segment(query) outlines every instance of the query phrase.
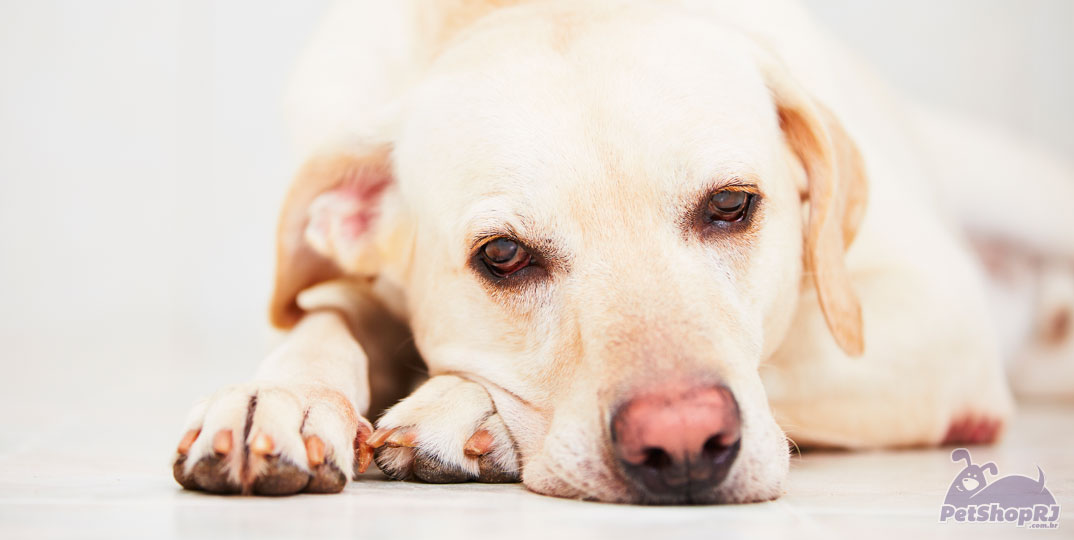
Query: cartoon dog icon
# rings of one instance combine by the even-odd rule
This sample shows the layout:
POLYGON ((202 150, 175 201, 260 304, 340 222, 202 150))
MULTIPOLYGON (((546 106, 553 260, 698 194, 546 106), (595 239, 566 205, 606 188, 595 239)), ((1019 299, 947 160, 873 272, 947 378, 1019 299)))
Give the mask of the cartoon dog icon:
POLYGON ((1055 498, 1045 486, 1044 472, 1038 466, 1038 479, 1034 480, 1028 476, 1016 475, 1008 475, 989 483, 986 477, 986 472, 994 476, 998 474, 998 469, 995 463, 989 462, 982 465, 973 464, 969 451, 964 448, 954 449, 951 455, 952 461, 965 460, 966 466, 956 477, 949 488, 944 504, 951 505, 957 508, 964 508, 971 505, 979 506, 997 504, 1002 508, 1023 508, 1038 505, 1056 505, 1055 498))

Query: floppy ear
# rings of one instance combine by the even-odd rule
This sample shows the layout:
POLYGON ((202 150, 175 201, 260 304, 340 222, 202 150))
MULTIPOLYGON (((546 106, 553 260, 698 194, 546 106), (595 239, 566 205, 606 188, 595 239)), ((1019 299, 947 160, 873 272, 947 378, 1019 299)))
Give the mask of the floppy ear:
POLYGON ((393 183, 390 161, 390 149, 385 146, 361 154, 341 153, 313 158, 300 169, 286 197, 278 224, 275 285, 270 306, 270 319, 273 325, 282 328, 291 328, 304 314, 297 302, 297 294, 314 285, 346 275, 372 274, 377 261, 374 236, 379 225, 385 193, 393 183))
POLYGON ((994 462, 990 462, 981 466, 981 470, 990 472, 994 476, 998 474, 998 468, 994 462))
POLYGON ((788 144, 801 161, 808 178, 809 215, 805 240, 805 261, 807 270, 811 272, 826 322, 838 345, 850 356, 860 356, 864 351, 863 324, 860 303, 852 287, 844 259, 845 252, 854 239, 864 211, 867 194, 867 184, 863 161, 855 145, 833 114, 808 96, 781 67, 773 67, 765 74, 777 108, 778 118, 788 144))

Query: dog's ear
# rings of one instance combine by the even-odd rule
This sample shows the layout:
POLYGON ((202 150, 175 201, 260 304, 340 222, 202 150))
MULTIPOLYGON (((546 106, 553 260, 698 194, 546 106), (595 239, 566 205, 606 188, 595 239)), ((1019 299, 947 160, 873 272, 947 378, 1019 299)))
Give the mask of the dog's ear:
POLYGON ((374 275, 379 262, 376 237, 382 225, 386 194, 393 186, 390 149, 385 146, 358 153, 343 152, 316 157, 305 163, 296 176, 286 197, 278 223, 275 285, 270 306, 270 321, 279 328, 289 328, 298 322, 303 313, 297 302, 298 293, 316 284, 346 275, 374 275))
POLYGON ((834 115, 804 92, 781 66, 770 63, 765 75, 776 106, 779 122, 788 145, 801 162, 808 178, 809 214, 805 238, 805 261, 807 270, 811 272, 822 310, 829 328, 839 346, 850 356, 860 356, 864 351, 863 323, 859 300, 852 286, 845 263, 845 252, 855 237, 864 212, 867 195, 867 182, 863 160, 856 146, 834 115))

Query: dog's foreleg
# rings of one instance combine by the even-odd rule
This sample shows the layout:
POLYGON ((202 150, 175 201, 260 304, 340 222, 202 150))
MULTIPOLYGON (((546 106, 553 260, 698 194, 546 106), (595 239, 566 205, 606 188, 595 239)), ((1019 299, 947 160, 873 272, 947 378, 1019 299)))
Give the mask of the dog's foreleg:
POLYGON ((340 492, 350 477, 367 465, 373 456, 364 442, 371 432, 370 423, 361 416, 369 406, 369 390, 366 355, 351 333, 344 315, 331 309, 307 313, 282 343, 260 366, 253 381, 223 389, 195 406, 188 417, 187 430, 178 447, 174 468, 175 478, 183 487, 221 493, 245 493, 278 495, 302 492, 340 492))
POLYGON ((922 149, 944 197, 946 208, 962 225, 989 273, 989 290, 993 298, 992 313, 999 326, 1009 369, 1019 395, 1068 397, 1074 393, 1074 237, 1074 166, 1002 131, 935 111, 918 110, 914 124, 922 142, 922 149))

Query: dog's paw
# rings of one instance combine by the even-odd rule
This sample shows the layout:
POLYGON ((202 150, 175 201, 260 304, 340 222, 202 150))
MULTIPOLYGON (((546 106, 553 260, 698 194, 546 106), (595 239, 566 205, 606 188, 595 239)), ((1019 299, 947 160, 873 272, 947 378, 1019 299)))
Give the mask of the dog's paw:
POLYGON ((225 388, 194 406, 189 417, 186 432, 179 444, 173 467, 174 477, 184 488, 226 494, 288 495, 301 492, 316 493, 335 493, 341 491, 356 468, 363 471, 373 456, 365 442, 372 430, 369 422, 357 414, 349 400, 341 394, 325 387, 306 385, 280 385, 252 383, 225 388))
POLYGON ((958 416, 952 420, 945 435, 941 445, 965 445, 988 444, 996 442, 1003 430, 1004 422, 1001 416, 995 416, 966 414, 958 416))
POLYGON ((408 397, 387 411, 377 423, 378 428, 369 439, 368 444, 375 448, 375 462, 384 473, 395 479, 415 479, 432 483, 452 483, 472 481, 491 483, 519 482, 520 478, 519 462, 514 443, 485 389, 475 383, 453 376, 434 376, 408 397))

